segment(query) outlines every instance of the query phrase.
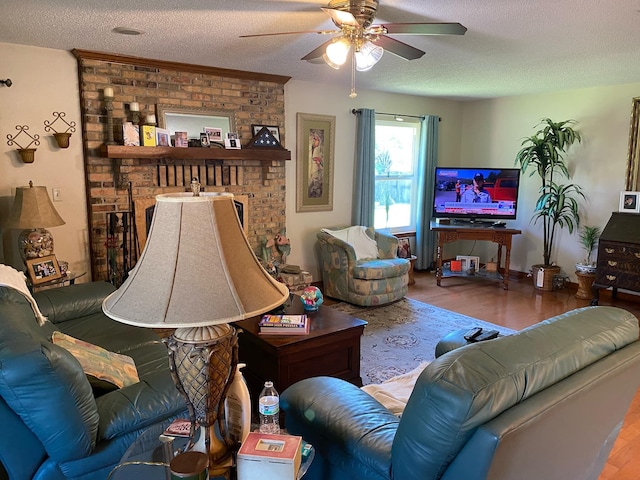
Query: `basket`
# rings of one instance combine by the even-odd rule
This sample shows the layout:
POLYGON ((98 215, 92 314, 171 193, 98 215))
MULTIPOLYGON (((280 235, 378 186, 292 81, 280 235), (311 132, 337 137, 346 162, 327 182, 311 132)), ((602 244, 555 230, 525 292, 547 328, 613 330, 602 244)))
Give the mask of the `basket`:
POLYGON ((533 283, 535 288, 544 291, 552 291, 554 288, 554 276, 559 274, 561 270, 559 266, 546 266, 538 264, 540 265, 532 265, 533 283))

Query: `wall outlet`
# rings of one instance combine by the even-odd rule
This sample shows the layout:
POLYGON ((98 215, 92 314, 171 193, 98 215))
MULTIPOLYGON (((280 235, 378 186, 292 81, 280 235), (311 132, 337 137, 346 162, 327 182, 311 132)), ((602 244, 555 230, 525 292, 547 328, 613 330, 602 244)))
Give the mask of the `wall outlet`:
POLYGON ((52 194, 53 200, 54 202, 58 202, 62 201, 61 189, 55 188, 52 189, 52 194))

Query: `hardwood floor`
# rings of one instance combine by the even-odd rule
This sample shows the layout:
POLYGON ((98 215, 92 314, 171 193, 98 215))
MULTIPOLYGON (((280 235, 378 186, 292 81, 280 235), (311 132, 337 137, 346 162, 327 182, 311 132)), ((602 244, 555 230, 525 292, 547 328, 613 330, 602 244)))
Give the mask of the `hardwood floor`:
MULTIPOLYGON (((530 278, 522 279, 511 278, 508 291, 503 290, 501 285, 495 282, 467 280, 460 278, 448 278, 442 280, 441 287, 437 287, 434 274, 423 272, 414 272, 415 284, 409 287, 408 297, 500 325, 519 330, 545 319, 573 309, 589 305, 589 300, 580 300, 575 298, 575 289, 567 288, 551 292, 542 292, 534 288, 530 278)), ((636 480, 640 478, 640 391, 636 395, 626 416, 623 427, 599 480, 636 480)), ((626 298, 612 299, 609 291, 600 295, 600 305, 612 305, 627 309, 640 318, 640 299, 626 298)))

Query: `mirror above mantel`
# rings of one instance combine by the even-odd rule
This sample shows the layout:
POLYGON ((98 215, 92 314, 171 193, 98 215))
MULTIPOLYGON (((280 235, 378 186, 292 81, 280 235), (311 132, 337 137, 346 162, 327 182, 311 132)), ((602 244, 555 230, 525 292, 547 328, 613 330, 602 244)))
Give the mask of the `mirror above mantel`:
POLYGON ((189 107, 166 104, 158 104, 156 107, 159 128, 167 128, 172 136, 177 131, 186 131, 188 134, 188 138, 199 139, 205 127, 219 128, 222 129, 222 138, 225 138, 226 134, 230 132, 236 132, 235 112, 228 110, 217 110, 195 107, 189 107))

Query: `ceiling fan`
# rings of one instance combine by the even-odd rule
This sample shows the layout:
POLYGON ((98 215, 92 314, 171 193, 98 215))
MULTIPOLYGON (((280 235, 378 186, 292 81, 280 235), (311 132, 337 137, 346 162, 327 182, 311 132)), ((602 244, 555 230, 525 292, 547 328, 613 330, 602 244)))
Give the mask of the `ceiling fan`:
POLYGON ((354 84, 355 70, 362 71, 370 70, 381 58, 385 50, 407 60, 413 60, 422 57, 425 52, 412 46, 394 39, 386 35, 464 35, 467 29, 459 23, 399 23, 373 24, 378 8, 378 0, 331 0, 327 7, 321 8, 332 20, 339 30, 321 30, 294 32, 284 32, 241 36, 241 38, 294 34, 314 33, 339 36, 327 41, 306 55, 301 59, 314 63, 324 62, 337 69, 345 63, 351 52, 352 60, 352 97, 356 96, 354 84))

